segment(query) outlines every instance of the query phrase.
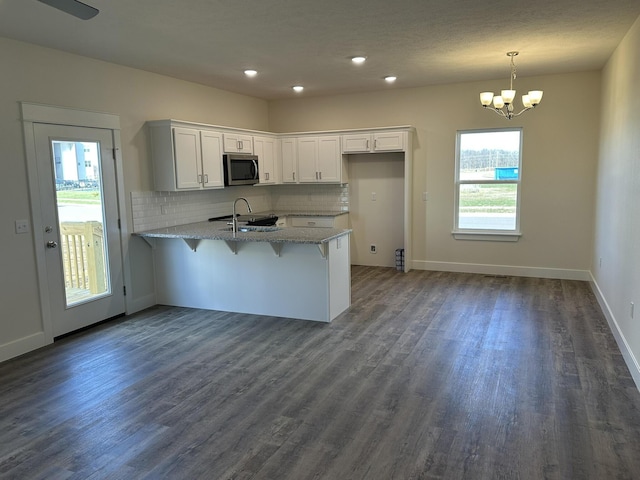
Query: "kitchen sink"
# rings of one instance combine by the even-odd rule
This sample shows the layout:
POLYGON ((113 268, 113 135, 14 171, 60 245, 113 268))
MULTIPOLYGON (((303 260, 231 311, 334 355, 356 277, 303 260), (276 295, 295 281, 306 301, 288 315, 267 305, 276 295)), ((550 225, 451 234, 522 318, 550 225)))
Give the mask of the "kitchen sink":
MULTIPOLYGON (((244 225, 236 227, 238 232, 271 232, 278 231, 282 229, 282 227, 272 226, 255 226, 244 225)), ((233 227, 227 227, 220 229, 223 231, 233 231, 233 227)))

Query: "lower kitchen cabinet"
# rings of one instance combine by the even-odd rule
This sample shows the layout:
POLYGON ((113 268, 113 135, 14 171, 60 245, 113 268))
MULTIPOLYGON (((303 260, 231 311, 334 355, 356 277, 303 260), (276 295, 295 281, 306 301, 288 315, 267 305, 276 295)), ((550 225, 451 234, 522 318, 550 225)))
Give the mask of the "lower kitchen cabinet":
POLYGON ((288 216, 288 225, 292 227, 321 228, 339 228, 344 229, 348 228, 348 214, 340 214, 342 215, 330 216, 288 216))

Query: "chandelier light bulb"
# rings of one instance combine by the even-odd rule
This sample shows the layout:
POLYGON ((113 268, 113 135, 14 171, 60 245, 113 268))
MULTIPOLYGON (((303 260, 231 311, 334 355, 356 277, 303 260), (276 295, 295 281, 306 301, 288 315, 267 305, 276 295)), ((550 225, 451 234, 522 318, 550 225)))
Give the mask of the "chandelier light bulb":
POLYGON ((505 104, 509 104, 513 103, 514 97, 515 99, 516 91, 514 90, 502 90, 501 92, 501 96, 505 104))
POLYGON ((300 85, 296 85, 291 88, 296 92, 302 92, 304 89, 304 87, 300 85))
POLYGON ((492 100, 494 95, 493 92, 484 92, 480 93, 480 100, 482 105, 486 107, 487 106, 491 105, 492 100))
POLYGON ((529 97, 532 105, 536 105, 540 103, 543 95, 543 91, 539 90, 535 90, 537 91, 529 91, 528 94, 529 97))
POLYGON ((351 61, 356 64, 362 64, 366 61, 366 57, 362 56, 356 56, 351 58, 351 61))
POLYGON ((388 83, 392 83, 396 81, 397 77, 393 76, 387 76, 383 79, 388 83))
POLYGON ((246 69, 248 70, 244 70, 244 74, 248 77, 254 77, 257 75, 257 71, 252 69, 246 69))

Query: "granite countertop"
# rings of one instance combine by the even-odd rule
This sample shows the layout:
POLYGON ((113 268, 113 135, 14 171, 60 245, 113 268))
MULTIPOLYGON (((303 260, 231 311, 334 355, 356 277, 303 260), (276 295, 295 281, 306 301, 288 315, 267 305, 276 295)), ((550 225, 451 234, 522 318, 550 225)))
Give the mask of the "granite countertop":
POLYGON ((173 238, 197 240, 215 240, 251 242, 288 243, 317 244, 326 243, 335 238, 352 233, 352 229, 326 228, 274 227, 257 227, 267 230, 263 231, 237 232, 235 238, 226 221, 206 221, 134 233, 135 235, 148 238, 173 238))

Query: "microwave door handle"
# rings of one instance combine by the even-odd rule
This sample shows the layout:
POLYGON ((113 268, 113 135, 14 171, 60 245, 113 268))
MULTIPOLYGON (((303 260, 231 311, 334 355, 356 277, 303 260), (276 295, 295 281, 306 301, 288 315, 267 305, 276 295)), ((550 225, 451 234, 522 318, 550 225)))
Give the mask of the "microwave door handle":
POLYGON ((252 173, 253 179, 257 179, 258 177, 258 168, 256 160, 253 160, 252 158, 253 167, 253 171, 252 173))

